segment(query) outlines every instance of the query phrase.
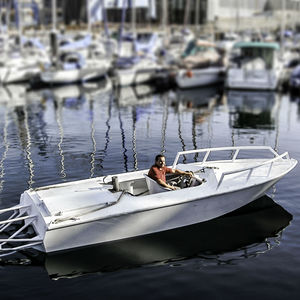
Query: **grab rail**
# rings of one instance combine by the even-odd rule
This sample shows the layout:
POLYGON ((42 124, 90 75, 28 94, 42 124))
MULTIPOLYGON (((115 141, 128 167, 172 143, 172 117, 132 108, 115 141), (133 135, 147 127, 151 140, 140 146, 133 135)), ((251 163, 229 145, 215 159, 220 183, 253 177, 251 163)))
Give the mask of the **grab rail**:
POLYGON ((180 155, 183 155, 197 153, 206 152, 203 159, 201 163, 202 163, 206 162, 211 152, 226 151, 235 151, 235 152, 232 159, 231 158, 232 163, 236 158, 239 153, 240 150, 268 150, 277 157, 280 155, 269 146, 234 146, 232 147, 224 147, 212 148, 200 149, 190 150, 178 152, 176 156, 172 165, 172 169, 176 168, 180 155))
POLYGON ((229 147, 211 148, 191 150, 186 151, 178 152, 174 160, 172 167, 173 169, 176 168, 180 155, 182 155, 205 152, 204 156, 201 163, 205 163, 212 152, 223 151, 234 151, 232 158, 226 160, 233 162, 236 160, 238 155, 241 150, 269 150, 275 157, 271 159, 254 166, 237 169, 232 171, 222 172, 220 179, 216 188, 217 190, 223 182, 225 176, 242 172, 249 171, 247 178, 247 182, 248 181, 254 169, 270 164, 270 168, 269 168, 267 176, 269 176, 274 162, 284 158, 289 159, 289 154, 286 152, 280 155, 269 146, 237 146, 233 147, 229 147))
POLYGON ((247 181, 248 181, 254 169, 256 169, 265 165, 270 164, 270 167, 268 171, 268 176, 271 170, 273 163, 274 162, 286 156, 288 159, 288 152, 286 152, 281 155, 278 155, 278 156, 274 158, 259 164, 259 165, 254 166, 250 167, 242 168, 236 170, 224 172, 222 173, 216 189, 218 189, 221 184, 222 183, 225 176, 230 175, 237 173, 238 173, 250 170, 249 171, 249 173, 247 177, 247 181))

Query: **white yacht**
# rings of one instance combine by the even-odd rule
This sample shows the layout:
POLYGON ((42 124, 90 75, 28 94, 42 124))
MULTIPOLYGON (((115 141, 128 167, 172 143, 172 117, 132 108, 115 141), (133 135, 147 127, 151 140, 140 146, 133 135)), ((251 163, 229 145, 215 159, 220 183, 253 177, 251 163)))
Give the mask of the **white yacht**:
POLYGON ((228 88, 235 89, 267 90, 275 90, 279 87, 283 74, 283 64, 279 57, 279 46, 277 43, 261 42, 239 42, 234 45, 234 49, 239 51, 239 55, 233 59, 228 69, 225 86, 228 88))

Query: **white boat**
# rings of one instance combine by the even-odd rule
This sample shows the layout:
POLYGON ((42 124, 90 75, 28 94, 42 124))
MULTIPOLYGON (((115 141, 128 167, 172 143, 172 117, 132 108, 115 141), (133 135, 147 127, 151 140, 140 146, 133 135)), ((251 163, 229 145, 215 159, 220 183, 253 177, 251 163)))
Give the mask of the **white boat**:
POLYGON ((177 84, 180 88, 191 88, 205 86, 224 82, 226 69, 224 60, 223 55, 219 52, 222 49, 218 49, 216 44, 206 41, 200 40, 196 40, 189 43, 186 48, 182 56, 182 60, 179 64, 179 71, 178 71, 175 79, 177 84))
POLYGON ((85 59, 80 53, 72 52, 67 52, 60 55, 58 61, 53 64, 49 65, 44 65, 40 76, 42 81, 47 84, 63 84, 68 83, 83 82, 91 80, 102 77, 106 75, 111 63, 109 59, 100 58, 94 57, 89 57, 85 59))
POLYGON ((279 46, 277 43, 261 42, 239 42, 234 45, 234 48, 240 50, 240 56, 235 59, 235 60, 228 69, 225 85, 229 88, 236 89, 268 90, 276 90, 278 87, 282 79, 283 65, 279 58, 279 46))
POLYGON ((271 250, 273 245, 277 245, 283 237, 279 234, 289 225, 292 219, 292 215, 266 195, 233 212, 210 221, 182 228, 151 235, 139 237, 92 247, 81 248, 70 252, 61 252, 49 255, 39 255, 39 261, 52 279, 67 278, 72 278, 89 273, 104 272, 129 268, 154 263, 170 261, 181 261, 199 254, 216 253, 228 253, 239 249, 245 255, 235 256, 245 260, 249 256, 253 257, 259 254, 261 247, 253 247, 253 244, 265 245, 267 250, 271 250), (275 242, 270 244, 270 237, 276 237, 275 242), (120 255, 121 248, 124 255, 120 255))
POLYGON ((119 59, 116 65, 115 74, 118 86, 122 86, 123 87, 127 86, 136 85, 149 82, 155 78, 155 74, 162 69, 162 66, 157 63, 152 57, 131 57, 133 58, 119 59))
POLYGON ((190 88, 206 86, 224 82, 225 74, 226 70, 225 67, 209 67, 209 68, 186 70, 183 69, 179 70, 176 76, 176 82, 179 88, 190 88))
POLYGON ((33 48, 25 48, 21 51, 13 51, 5 53, 2 57, 0 63, 0 83, 4 84, 24 82, 28 81, 32 79, 40 73, 40 65, 49 63, 49 58, 45 50, 41 49, 37 49, 33 48))
POLYGON ((8 237, 0 239, 0 251, 5 254, 25 248, 35 248, 41 251, 49 253, 99 244, 163 231, 186 226, 210 220, 237 209, 260 197, 273 185, 296 166, 297 161, 289 157, 287 152, 280 155, 270 147, 262 146, 245 146, 243 147, 230 147, 212 148, 178 152, 172 166, 174 168, 193 171, 195 175, 192 180, 182 179, 183 186, 188 187, 173 191, 163 188, 146 175, 148 170, 137 171, 60 184, 27 190, 21 196, 19 204, 13 207, 0 210, 2 216, 11 212, 11 216, 5 220, 0 221, 0 232, 8 232, 11 226, 15 232, 8 237), (187 164, 179 164, 179 159, 188 155, 201 157, 200 161, 187 164), (15 229, 18 222, 24 222, 19 229, 15 229), (218 157, 217 161, 209 159, 213 157, 218 157))
POLYGON ((177 63, 185 49, 187 45, 195 39, 195 36, 193 32, 188 29, 184 29, 186 30, 177 31, 173 31, 170 35, 167 35, 165 43, 166 45, 166 61, 168 64, 172 64, 177 63))

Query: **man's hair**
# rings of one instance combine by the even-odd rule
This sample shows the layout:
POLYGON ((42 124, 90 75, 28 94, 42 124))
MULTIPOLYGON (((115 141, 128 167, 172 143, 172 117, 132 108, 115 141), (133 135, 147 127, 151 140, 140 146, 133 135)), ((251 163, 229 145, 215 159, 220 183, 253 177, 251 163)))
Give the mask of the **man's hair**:
POLYGON ((158 159, 164 157, 164 158, 166 157, 162 154, 158 154, 157 156, 156 154, 155 161, 158 161, 158 159))

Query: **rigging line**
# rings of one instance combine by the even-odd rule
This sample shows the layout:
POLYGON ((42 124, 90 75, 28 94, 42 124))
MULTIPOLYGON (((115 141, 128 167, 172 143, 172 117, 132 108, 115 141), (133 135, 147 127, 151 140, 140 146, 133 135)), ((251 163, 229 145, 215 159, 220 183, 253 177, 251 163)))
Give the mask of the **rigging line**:
POLYGON ((8 110, 6 110, 4 120, 3 137, 4 147, 4 151, 2 157, 0 161, 0 194, 3 190, 3 189, 4 180, 3 180, 5 173, 4 162, 7 156, 7 155, 9 148, 10 145, 7 139, 8 133, 7 135, 8 119, 8 110))
POLYGON ((123 189, 117 200, 113 202, 108 202, 103 204, 99 207, 86 211, 83 212, 73 216, 69 216, 65 217, 57 218, 54 220, 50 222, 53 224, 57 224, 61 222, 72 220, 75 221, 79 219, 82 216, 98 211, 109 207, 115 205, 119 203, 121 199, 126 193, 125 189, 124 191, 123 189))

